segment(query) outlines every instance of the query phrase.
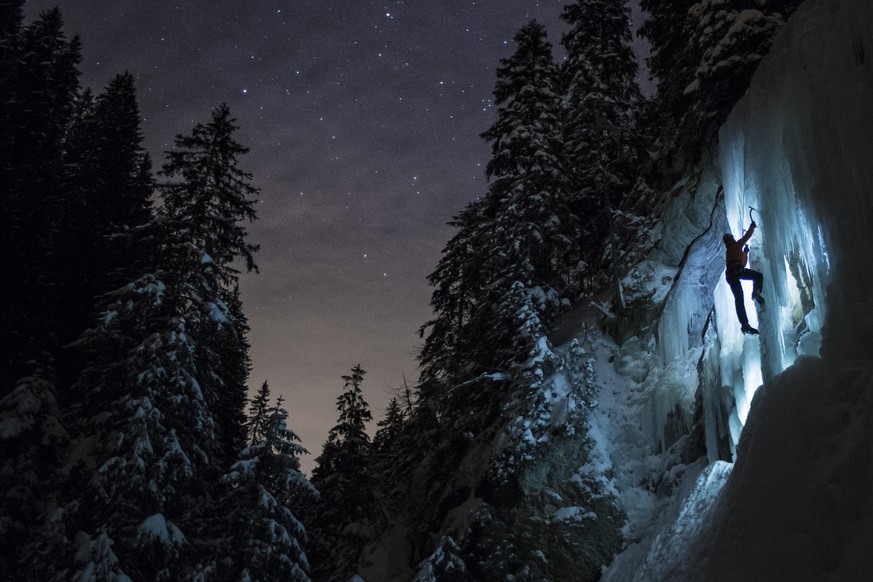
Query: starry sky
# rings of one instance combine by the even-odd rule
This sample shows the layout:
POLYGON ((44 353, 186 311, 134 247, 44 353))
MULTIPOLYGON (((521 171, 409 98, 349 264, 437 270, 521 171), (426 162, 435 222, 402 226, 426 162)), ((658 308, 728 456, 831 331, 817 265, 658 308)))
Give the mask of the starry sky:
POLYGON ((419 327, 431 317, 427 279, 452 233, 445 223, 488 187, 483 170, 491 152, 479 136, 494 120, 492 92, 499 59, 512 55, 514 32, 534 17, 546 26, 555 46, 565 28, 558 17, 566 0, 344 0, 194 0, 183 2, 132 0, 28 0, 26 20, 55 5, 63 10, 68 35, 79 34, 83 43, 82 84, 100 92, 114 75, 127 70, 135 75, 146 146, 158 168, 177 133, 188 133, 195 123, 209 121, 211 109, 226 101, 241 127, 237 138, 252 151, 240 161, 260 191, 259 220, 250 226, 250 241, 263 247, 257 258, 261 273, 242 277, 243 306, 250 321, 253 364, 252 389, 268 380, 274 395, 284 394, 292 426, 312 454, 302 460, 307 473, 337 417, 334 403, 343 386, 342 376, 359 362, 367 372, 363 387, 376 419, 404 380, 415 383, 419 327))

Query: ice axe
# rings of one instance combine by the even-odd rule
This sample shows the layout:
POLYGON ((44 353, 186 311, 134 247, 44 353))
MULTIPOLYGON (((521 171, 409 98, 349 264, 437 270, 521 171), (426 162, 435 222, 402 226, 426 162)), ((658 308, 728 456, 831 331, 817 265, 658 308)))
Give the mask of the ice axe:
MULTIPOLYGON (((750 205, 749 208, 750 224, 750 228, 752 224, 756 224, 756 222, 753 217, 752 214, 753 212, 758 213, 760 219, 760 213, 757 209, 750 205)), ((744 251, 748 253, 748 245, 744 245, 744 251)))

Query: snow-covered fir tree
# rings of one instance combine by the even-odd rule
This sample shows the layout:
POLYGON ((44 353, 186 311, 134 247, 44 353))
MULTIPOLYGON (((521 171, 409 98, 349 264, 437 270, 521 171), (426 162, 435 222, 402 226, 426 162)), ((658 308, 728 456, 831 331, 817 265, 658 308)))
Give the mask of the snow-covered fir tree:
POLYGON ((209 338, 210 343, 214 343, 218 358, 214 376, 221 379, 222 388, 217 395, 217 400, 212 406, 215 410, 219 433, 219 440, 222 446, 221 457, 222 464, 231 462, 245 445, 246 435, 245 401, 247 392, 247 384, 251 370, 250 345, 247 336, 250 329, 239 294, 238 284, 234 283, 231 291, 226 297, 227 306, 233 325, 225 325, 216 330, 215 336, 209 338))
POLYGON ((461 381, 468 358, 468 345, 472 338, 467 327, 472 313, 481 298, 482 285, 480 227, 484 222, 481 199, 470 204, 448 224, 458 230, 443 250, 441 258, 435 270, 427 278, 433 289, 431 301, 434 317, 420 328, 420 334, 425 340, 418 358, 421 368, 419 394, 426 401, 437 400, 446 385, 452 385, 461 381))
POLYGON ((66 159, 73 172, 70 182, 70 196, 76 203, 69 206, 76 216, 79 239, 74 246, 75 252, 89 255, 88 270, 79 273, 80 284, 94 294, 100 294, 125 284, 142 272, 143 251, 132 231, 152 219, 151 197, 154 190, 150 159, 142 145, 141 117, 137 103, 134 76, 128 72, 112 78, 103 93, 97 96, 92 106, 86 102, 81 105, 70 134, 66 159))
POLYGON ((784 9, 791 11, 801 2, 763 2, 759 0, 702 0, 688 10, 690 34, 688 41, 699 58, 693 79, 685 90, 694 100, 695 118, 704 135, 708 137, 715 133, 737 101, 745 91, 758 64, 768 51, 776 32, 784 25, 786 16, 779 10, 784 9))
POLYGON ((482 136, 491 146, 492 156, 485 169, 490 185, 483 202, 484 232, 487 242, 481 253, 481 267, 487 272, 482 290, 491 301, 499 298, 518 280, 531 290, 538 287, 548 300, 542 305, 544 313, 553 316, 559 308, 559 300, 570 293, 570 273, 578 263, 577 220, 569 206, 568 177, 563 153, 562 102, 559 71, 553 60, 552 49, 543 26, 534 21, 524 26, 514 37, 517 47, 513 55, 501 61, 494 90, 494 101, 498 108, 496 121, 482 136))
POLYGON ((745 90, 759 62, 768 49, 776 32, 800 4, 801 0, 641 0, 641 8, 649 15, 639 33, 651 42, 651 54, 647 62, 653 80, 657 82, 653 123, 658 127, 662 163, 659 169, 663 175, 672 175, 696 159, 703 144, 712 140, 720 124, 745 90))
POLYGON ((260 247, 246 242, 247 232, 243 223, 253 221, 256 217, 255 207, 258 191, 251 183, 252 175, 239 168, 239 158, 250 150, 237 142, 234 136, 238 128, 227 104, 222 104, 213 111, 210 122, 196 125, 190 135, 177 135, 174 149, 167 152, 167 160, 160 173, 171 180, 161 186, 166 214, 189 225, 188 237, 211 257, 213 262, 222 267, 221 275, 223 280, 232 279, 234 271, 229 267, 234 260, 242 258, 248 270, 256 270, 254 255, 260 247))
POLYGON ((651 46, 651 52, 646 62, 650 75, 658 84, 658 95, 662 105, 662 115, 659 121, 679 118, 686 106, 685 89, 691 81, 699 59, 688 41, 688 10, 695 4, 697 0, 640 0, 640 7, 647 13, 647 18, 640 29, 639 34, 648 40, 651 46))
POLYGON ((247 436, 246 439, 250 445, 254 445, 264 443, 266 436, 270 397, 270 389, 268 383, 265 381, 250 401, 245 427, 247 436))
POLYGON ((572 27, 561 39, 568 55, 563 67, 567 106, 566 139, 567 166, 572 175, 574 196, 573 207, 579 218, 582 232, 580 244, 586 267, 583 277, 589 283, 597 283, 597 275, 614 260, 615 242, 609 239, 617 233, 612 213, 628 205, 627 197, 638 177, 644 151, 637 127, 636 116, 642 102, 642 96, 636 81, 638 66, 631 46, 630 13, 624 0, 579 0, 565 7, 561 18, 572 27))
POLYGON ((329 582, 344 582, 355 574, 362 547, 373 537, 379 513, 369 470, 371 443, 365 426, 373 417, 363 395, 361 386, 365 372, 359 365, 353 367, 350 374, 343 376, 344 390, 337 398, 338 423, 330 431, 312 474, 312 483, 320 494, 320 500, 307 513, 306 524, 310 539, 309 554, 314 579, 329 582))
MULTIPOLYGON (((66 243, 58 251, 58 305, 64 314, 56 320, 59 335, 67 345, 91 325, 97 313, 97 297, 129 282, 150 268, 153 255, 141 227, 152 219, 152 197, 154 190, 150 160, 142 145, 141 119, 137 103, 133 75, 126 73, 112 79, 104 92, 92 101, 88 90, 79 99, 76 116, 67 138, 65 160, 68 173, 63 211, 70 219, 64 237, 66 243)), ((63 383, 73 384, 83 364, 75 350, 62 350, 59 365, 63 383)), ((66 396, 75 402, 81 395, 71 393, 66 396)))
POLYGON ((56 472, 62 465, 68 450, 70 437, 63 424, 62 414, 57 401, 57 388, 49 378, 54 375, 36 369, 33 375, 19 379, 15 389, 0 401, 0 489, 5 492, 0 499, 0 541, 4 550, 0 559, 0 566, 7 575, 23 579, 26 568, 21 567, 26 552, 26 544, 35 543, 30 536, 35 529, 51 532, 56 493, 55 488, 56 472))
POLYGON ((370 455, 370 471, 380 505, 395 508, 403 499, 407 482, 404 471, 408 469, 405 463, 409 460, 402 454, 411 435, 407 421, 407 414, 397 397, 392 397, 387 406, 384 417, 377 422, 377 429, 374 435, 370 455))
MULTIPOLYGON (((230 324, 230 317, 213 284, 212 266, 204 252, 187 240, 179 239, 180 224, 160 221, 159 268, 107 296, 111 299, 97 326, 85 334, 80 343, 92 358, 77 388, 85 400, 74 411, 80 435, 78 445, 88 452, 74 461, 69 488, 75 492, 73 528, 91 536, 106 536, 112 543, 122 571, 133 578, 168 579, 183 577, 191 566, 179 558, 192 551, 188 536, 193 532, 190 510, 206 501, 204 484, 216 478, 216 422, 202 389, 193 330, 202 329, 206 317, 216 326, 230 324)), ((78 551, 74 565, 81 573, 92 566, 78 563, 78 551)))
POLYGON ((543 320, 554 318, 572 291, 579 257, 577 218, 570 207, 569 181, 563 154, 562 101, 558 69, 552 58, 552 48, 540 23, 530 22, 515 35, 517 47, 513 55, 501 61, 494 92, 498 112, 496 122, 482 135, 491 145, 493 155, 485 170, 491 181, 487 195, 469 205, 454 223, 460 230, 445 249, 443 259, 429 279, 434 288, 432 303, 436 316, 421 329, 427 335, 421 355, 422 373, 420 389, 423 402, 435 407, 438 416, 460 418, 451 411, 471 405, 470 397, 477 399, 479 414, 471 416, 480 427, 492 417, 501 394, 491 393, 498 385, 481 385, 453 391, 454 386, 506 368, 514 358, 511 335, 506 327, 494 324, 501 303, 516 281, 525 287, 543 320))
POLYGON ((475 579, 468 572, 466 566, 460 554, 460 549, 452 537, 446 535, 440 541, 433 553, 419 564, 413 582, 471 582, 475 579))
POLYGON ((405 416, 399 401, 397 397, 392 397, 389 401, 384 417, 377 422, 377 429, 373 439, 372 448, 378 455, 389 454, 392 447, 403 432, 405 416))
POLYGON ((241 435, 239 428, 243 417, 246 393, 245 384, 249 371, 247 332, 249 327, 242 314, 238 293, 238 273, 231 265, 236 260, 242 260, 249 271, 258 269, 253 258, 259 247, 248 242, 245 223, 256 219, 255 205, 259 191, 251 184, 252 176, 240 167, 240 157, 250 151, 234 139, 238 127, 226 103, 213 110, 211 122, 196 125, 189 135, 177 135, 174 149, 169 151, 161 172, 169 181, 161 185, 164 215, 184 226, 184 236, 205 253, 211 267, 208 271, 216 297, 232 317, 223 321, 215 317, 204 317, 198 321, 203 326, 190 331, 196 336, 198 368, 205 397, 215 413, 221 457, 220 462, 231 462, 239 450, 241 435))
POLYGON ((303 506, 313 503, 319 495, 300 471, 299 457, 307 452, 299 443, 299 439, 287 425, 288 413, 280 396, 274 405, 264 408, 261 403, 270 398, 266 381, 256 396, 249 422, 254 429, 250 434, 248 444, 223 480, 227 490, 215 522, 216 528, 226 529, 227 535, 216 561, 202 571, 207 580, 250 581, 287 581, 309 582, 309 563, 305 552, 306 532, 298 516, 303 506))

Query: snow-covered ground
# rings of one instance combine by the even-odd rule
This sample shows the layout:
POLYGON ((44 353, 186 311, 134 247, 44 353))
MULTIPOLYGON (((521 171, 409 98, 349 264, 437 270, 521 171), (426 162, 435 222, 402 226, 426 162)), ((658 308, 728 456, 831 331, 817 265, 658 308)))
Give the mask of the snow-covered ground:
POLYGON ((635 338, 628 340, 621 349, 605 335, 597 334, 589 344, 590 354, 594 360, 598 386, 597 405, 589 414, 589 433, 594 441, 591 464, 610 476, 628 520, 623 532, 627 547, 604 572, 603 581, 627 582, 631 580, 647 580, 665 564, 673 564, 675 548, 684 546, 699 528, 707 506, 720 489, 730 472, 731 464, 720 462, 707 467, 705 458, 686 465, 675 455, 682 443, 661 454, 652 438, 653 427, 645 419, 654 417, 653 404, 660 388, 673 382, 688 383, 688 371, 678 366, 664 369, 650 368, 655 355, 635 338))

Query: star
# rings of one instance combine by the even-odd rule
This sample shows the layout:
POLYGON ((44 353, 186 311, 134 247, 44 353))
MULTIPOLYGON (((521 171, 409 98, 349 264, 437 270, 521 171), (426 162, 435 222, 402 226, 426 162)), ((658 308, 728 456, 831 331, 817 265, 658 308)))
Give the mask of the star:
MULTIPOLYGON (((431 317, 428 279, 453 231, 445 225, 469 202, 484 194, 484 169, 490 150, 478 135, 490 125, 495 110, 490 94, 500 60, 512 54, 511 37, 526 21, 525 12, 546 25, 554 42, 564 29, 559 17, 563 3, 522 0, 480 0, 464 2, 353 2, 341 7, 319 0, 273 3, 253 2, 242 12, 236 3, 193 0, 169 11, 156 11, 146 3, 126 2, 109 11, 103 3, 68 0, 27 0, 28 19, 57 4, 66 17, 68 35, 79 34, 84 47, 82 83, 99 93, 113 74, 129 70, 137 76, 144 145, 158 168, 175 134, 188 133, 195 123, 207 121, 212 108, 226 101, 239 125, 239 138, 252 148, 239 162, 260 190, 259 220, 247 225, 252 243, 262 245, 257 260, 261 273, 242 277, 242 303, 251 328, 252 387, 265 380, 294 407, 290 421, 310 451, 318 451, 333 423, 339 379, 358 359, 369 372, 364 387, 374 411, 383 407, 382 387, 417 375, 414 353, 420 341, 415 331, 431 317), (359 272, 349 266, 350 258, 377 283, 362 286, 359 272), (345 305, 361 305, 352 326, 345 305), (386 309, 396 315, 386 322, 386 309)), ((312 455, 303 458, 304 470, 311 470, 312 455)))

